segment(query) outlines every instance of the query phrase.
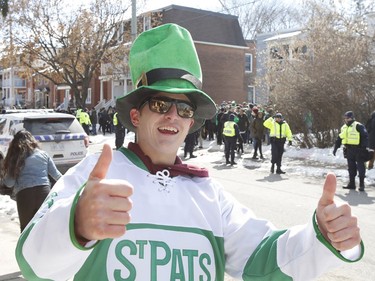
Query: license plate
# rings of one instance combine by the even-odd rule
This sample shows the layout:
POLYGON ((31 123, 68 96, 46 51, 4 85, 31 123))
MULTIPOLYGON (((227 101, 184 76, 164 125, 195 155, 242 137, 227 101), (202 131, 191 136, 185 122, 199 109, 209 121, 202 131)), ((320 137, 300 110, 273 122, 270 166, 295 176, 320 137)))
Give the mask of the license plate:
POLYGON ((51 146, 51 150, 54 151, 63 151, 64 149, 64 144, 62 143, 52 143, 51 146))

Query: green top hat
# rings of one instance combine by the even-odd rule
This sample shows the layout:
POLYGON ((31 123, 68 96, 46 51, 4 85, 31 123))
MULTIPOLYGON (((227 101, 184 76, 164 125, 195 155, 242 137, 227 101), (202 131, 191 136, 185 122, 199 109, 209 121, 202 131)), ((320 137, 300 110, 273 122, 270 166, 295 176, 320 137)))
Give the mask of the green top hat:
POLYGON ((193 117, 195 122, 190 132, 198 130, 203 124, 206 119, 210 119, 216 114, 216 106, 212 99, 205 93, 201 90, 202 86, 202 74, 200 64, 191 35, 186 29, 174 24, 165 24, 141 33, 134 42, 129 55, 129 62, 134 90, 117 99, 116 104, 119 119, 124 126, 130 130, 136 130, 130 120, 130 109, 137 107, 149 96, 159 92, 164 92, 178 94, 185 94, 197 108, 193 117))

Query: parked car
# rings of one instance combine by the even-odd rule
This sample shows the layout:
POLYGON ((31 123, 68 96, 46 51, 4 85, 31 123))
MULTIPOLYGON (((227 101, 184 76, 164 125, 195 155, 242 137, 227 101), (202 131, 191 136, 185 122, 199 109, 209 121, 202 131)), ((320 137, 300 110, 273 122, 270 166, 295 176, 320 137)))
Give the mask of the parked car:
POLYGON ((9 110, 0 115, 0 162, 6 157, 9 144, 15 134, 20 130, 25 129, 32 133, 32 134, 39 143, 41 148, 49 154, 55 163, 58 169, 63 173, 83 159, 87 154, 89 142, 88 137, 76 118, 72 115, 64 113, 57 113, 50 110, 9 110))

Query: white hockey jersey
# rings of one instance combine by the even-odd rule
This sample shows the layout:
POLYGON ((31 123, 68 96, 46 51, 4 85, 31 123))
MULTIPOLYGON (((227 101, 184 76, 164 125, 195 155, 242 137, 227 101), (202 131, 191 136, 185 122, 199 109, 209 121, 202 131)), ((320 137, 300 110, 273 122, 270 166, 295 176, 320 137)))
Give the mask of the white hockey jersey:
POLYGON ((208 177, 169 176, 168 170, 161 171, 154 175, 150 174, 137 156, 126 148, 122 152, 116 151, 107 174, 108 179, 125 179, 135 187, 132 197, 131 223, 127 225, 127 232, 120 238, 94 241, 83 247, 78 244, 74 235, 74 213, 76 204, 86 181, 98 158, 98 155, 89 156, 60 179, 55 185, 42 207, 20 237, 16 251, 16 256, 23 275, 28 280, 67 280, 71 278, 78 281, 159 280, 189 280, 193 281, 224 280, 224 273, 245 280, 310 280, 335 267, 361 258, 363 254, 363 244, 353 250, 339 253, 323 240, 315 223, 315 217, 308 224, 278 231, 270 222, 256 218, 253 212, 241 205, 216 182, 208 177))

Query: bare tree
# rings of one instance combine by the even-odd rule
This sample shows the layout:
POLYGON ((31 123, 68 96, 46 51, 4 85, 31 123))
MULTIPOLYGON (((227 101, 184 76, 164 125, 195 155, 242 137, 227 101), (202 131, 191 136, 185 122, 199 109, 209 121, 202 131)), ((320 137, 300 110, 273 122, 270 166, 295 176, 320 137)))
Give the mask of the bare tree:
POLYGON ((368 105, 374 105, 374 66, 370 66, 370 45, 374 38, 366 34, 366 25, 362 17, 349 15, 325 5, 310 3, 310 18, 301 36, 292 43, 282 43, 273 47, 277 54, 269 61, 268 84, 272 87, 271 98, 275 107, 286 113, 295 132, 305 133, 302 141, 309 147, 313 145, 324 147, 331 145, 337 134, 337 130, 342 124, 342 114, 348 110, 354 110, 359 118, 368 114, 368 105), (308 113, 313 117, 313 126, 308 128, 305 121, 308 113), (313 133, 314 138, 309 138, 309 132, 313 133))
POLYGON ((238 16, 243 33, 245 39, 254 39, 257 34, 294 27, 298 22, 296 17, 298 14, 293 6, 287 6, 281 1, 274 0, 270 1, 254 0, 218 0, 226 13, 238 16))
POLYGON ((66 84, 70 86, 75 98, 77 105, 82 105, 86 98, 90 81, 103 60, 111 59, 111 53, 117 52, 121 46, 117 44, 118 36, 122 36, 125 30, 120 30, 120 25, 130 4, 120 0, 93 0, 92 2, 69 8, 65 0, 20 0, 14 12, 13 20, 16 24, 14 35, 14 43, 22 54, 21 59, 23 64, 33 72, 43 76, 56 84, 66 84))

